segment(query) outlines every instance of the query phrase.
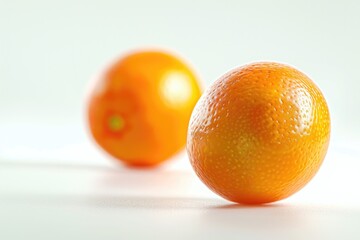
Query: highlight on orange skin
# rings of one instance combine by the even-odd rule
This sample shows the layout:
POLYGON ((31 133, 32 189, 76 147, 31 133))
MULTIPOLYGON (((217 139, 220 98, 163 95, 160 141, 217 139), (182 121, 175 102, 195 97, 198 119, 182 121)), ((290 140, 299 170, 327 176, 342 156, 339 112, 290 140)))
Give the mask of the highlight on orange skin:
POLYGON ((207 89, 197 104, 192 115, 189 126, 187 148, 191 163, 196 173, 205 184, 216 193, 231 201, 246 204, 258 204, 274 202, 285 198, 295 193, 308 183, 317 172, 326 154, 330 137, 330 116, 326 102, 320 90, 307 76, 292 67, 283 64, 266 62, 250 64, 233 70, 223 76, 207 89))
POLYGON ((91 95, 89 102, 88 115, 90 130, 96 142, 108 153, 125 164, 133 166, 151 166, 156 165, 168 159, 179 151, 184 148, 186 141, 186 135, 188 124, 192 110, 201 94, 201 90, 197 78, 193 72, 183 61, 171 54, 162 51, 144 50, 128 54, 111 66, 107 70, 100 78, 91 95))

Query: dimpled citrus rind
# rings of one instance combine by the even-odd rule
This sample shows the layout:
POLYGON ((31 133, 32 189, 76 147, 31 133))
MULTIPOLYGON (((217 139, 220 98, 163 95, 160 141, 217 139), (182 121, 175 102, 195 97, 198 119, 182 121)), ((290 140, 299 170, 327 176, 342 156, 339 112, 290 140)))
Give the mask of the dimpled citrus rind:
POLYGON ((251 64, 235 69, 224 75, 208 88, 198 102, 192 114, 188 131, 187 149, 192 166, 199 177, 208 187, 218 194, 231 201, 248 204, 256 204, 272 202, 286 198, 296 192, 309 182, 318 170, 326 154, 330 136, 330 119, 329 112, 325 99, 316 85, 305 75, 299 71, 289 66, 277 63, 264 62, 251 64))

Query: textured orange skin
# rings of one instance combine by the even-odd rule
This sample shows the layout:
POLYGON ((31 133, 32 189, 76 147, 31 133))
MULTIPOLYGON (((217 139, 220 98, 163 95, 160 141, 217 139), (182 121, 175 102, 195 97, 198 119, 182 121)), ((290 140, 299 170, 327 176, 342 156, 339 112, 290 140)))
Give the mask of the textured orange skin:
MULTIPOLYGON (((89 126, 94 139, 103 149, 114 157, 129 165, 138 166, 151 166, 161 163, 182 149, 186 143, 186 136, 188 124, 192 110, 201 94, 197 79, 191 69, 183 62, 171 54, 160 51, 140 51, 129 54, 115 63, 102 75, 90 97, 88 112, 89 126), (172 76, 176 76, 175 80, 178 85, 187 87, 185 95, 166 93, 165 85, 172 76), (109 126, 108 122, 111 116, 120 116, 124 121, 124 127, 118 131, 113 131, 109 126)), ((174 91, 173 86, 170 90, 174 91)))
POLYGON ((292 67, 277 63, 264 62, 247 65, 233 70, 223 76, 207 89, 197 104, 192 115, 189 126, 187 148, 191 163, 195 171, 202 181, 214 192, 231 201, 246 204, 262 204, 276 201, 286 198, 299 190, 312 179, 318 170, 326 154, 330 136, 330 119, 329 112, 325 99, 316 85, 305 75, 292 67))

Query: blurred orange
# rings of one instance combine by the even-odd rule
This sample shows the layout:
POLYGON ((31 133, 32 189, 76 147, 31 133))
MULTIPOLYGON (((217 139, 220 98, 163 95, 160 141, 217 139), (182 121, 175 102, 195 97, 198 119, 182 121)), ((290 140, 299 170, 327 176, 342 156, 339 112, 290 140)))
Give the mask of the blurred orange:
POLYGON ((161 51, 137 51, 124 57, 111 66, 101 77, 90 98, 88 112, 89 123, 92 135, 98 144, 111 155, 127 164, 135 166, 151 166, 165 161, 184 147, 186 142, 186 135, 189 119, 194 106, 200 96, 201 92, 197 78, 191 69, 184 62, 174 55, 161 51))
POLYGON ((235 202, 249 204, 258 204, 271 202, 286 198, 301 189, 317 172, 327 152, 330 134, 330 119, 329 112, 325 99, 316 85, 305 75, 299 71, 289 66, 277 63, 264 62, 247 65, 231 71, 215 82, 203 95, 196 106, 190 122, 187 147, 191 163, 197 174, 205 184, 215 192, 227 199, 235 202))

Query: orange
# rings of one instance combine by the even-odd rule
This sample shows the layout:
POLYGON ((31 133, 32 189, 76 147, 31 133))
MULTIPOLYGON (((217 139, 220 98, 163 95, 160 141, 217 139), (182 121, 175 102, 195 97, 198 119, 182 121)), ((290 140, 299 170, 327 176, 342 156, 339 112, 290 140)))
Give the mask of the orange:
POLYGON ((161 163, 175 154, 185 146, 187 129, 192 110, 201 94, 198 79, 188 65, 174 55, 161 51, 144 50, 130 53, 119 60, 109 67, 99 79, 90 97, 88 112, 88 119, 91 132, 96 142, 108 153, 117 159, 129 165, 138 166, 151 166, 161 163))
POLYGON ((305 75, 292 67, 278 63, 265 62, 251 64, 232 70, 223 76, 207 89, 197 104, 192 115, 189 126, 187 148, 191 163, 195 171, 202 181, 214 192, 231 201, 246 204, 259 204, 272 202, 286 198, 299 190, 312 179, 318 170, 326 154, 329 142, 330 132, 330 120, 329 111, 325 100, 319 88, 305 75))

